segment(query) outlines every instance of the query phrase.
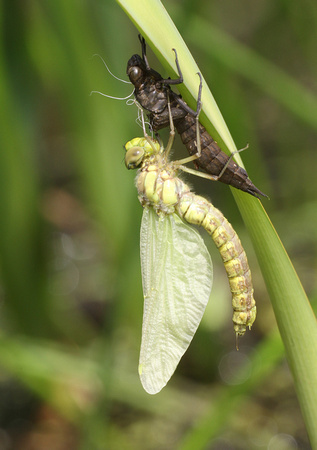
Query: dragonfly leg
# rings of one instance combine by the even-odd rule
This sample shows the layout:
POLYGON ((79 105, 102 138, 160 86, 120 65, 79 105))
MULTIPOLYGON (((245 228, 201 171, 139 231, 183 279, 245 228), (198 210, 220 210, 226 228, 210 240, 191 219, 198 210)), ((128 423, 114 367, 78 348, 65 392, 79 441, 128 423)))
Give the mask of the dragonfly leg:
MULTIPOLYGON (((149 129, 153 138, 153 130, 150 122, 145 121, 144 111, 143 109, 137 100, 134 99, 133 102, 137 107, 138 109, 138 116, 136 120, 136 121, 140 127, 141 125, 142 126, 143 134, 146 139, 148 136, 148 134, 146 130, 146 125, 150 126, 149 127, 149 129)), ((155 135, 158 136, 158 134, 159 133, 155 132, 155 135)))
POLYGON ((149 137, 148 136, 146 129, 144 116, 144 112, 143 110, 137 102, 136 103, 136 104, 138 108, 139 113, 139 117, 141 120, 143 132, 145 138, 149 137))
POLYGON ((241 152, 245 150, 250 146, 248 144, 247 146, 232 153, 231 154, 228 160, 219 174, 220 175, 213 175, 209 174, 193 169, 187 167, 182 164, 187 164, 188 160, 187 162, 186 160, 191 158, 186 158, 178 161, 174 161, 174 164, 176 164, 180 170, 200 177, 214 181, 218 181, 222 176, 226 169, 230 161, 234 155, 241 152))
POLYGON ((184 172, 201 177, 202 178, 207 179, 213 181, 218 181, 219 177, 220 176, 214 175, 213 175, 199 171, 198 170, 189 168, 183 165, 183 160, 178 160, 180 161, 174 161, 173 164, 177 165, 178 168, 184 172))
MULTIPOLYGON (((201 156, 201 142, 200 137, 199 116, 201 111, 202 105, 201 99, 202 89, 202 77, 200 73, 199 72, 197 73, 200 79, 200 81, 197 100, 197 107, 196 111, 193 111, 193 115, 195 116, 196 124, 196 144, 197 152, 193 155, 187 158, 177 161, 178 164, 186 164, 197 159, 201 156)), ((214 180, 218 179, 220 177, 216 178, 215 179, 213 175, 208 175, 208 179, 214 180)), ((170 115, 170 123, 172 122, 172 118, 170 115)))
POLYGON ((230 154, 228 161, 226 163, 219 174, 216 176, 218 180, 219 179, 220 179, 224 173, 228 166, 231 160, 234 156, 234 155, 239 153, 247 149, 248 149, 249 145, 248 143, 244 148, 237 150, 236 150, 230 154))
MULTIPOLYGON (((160 82, 161 84, 174 85, 183 83, 183 76, 180 67, 176 50, 172 49, 174 51, 175 55, 175 61, 178 72, 179 77, 176 79, 169 79, 171 78, 166 79, 162 79, 160 82)), ((146 54, 146 42, 144 38, 140 33, 138 37, 141 44, 142 52, 142 57, 145 63, 146 67, 147 70, 151 70, 146 54)))
POLYGON ((176 49, 173 48, 172 50, 174 51, 175 55, 175 63, 177 68, 178 74, 179 77, 176 79, 172 79, 170 78, 161 80, 160 83, 168 85, 174 85, 183 83, 183 76, 180 67, 177 54, 176 49))
MULTIPOLYGON (((186 110, 190 109, 189 110, 189 113, 195 117, 196 123, 196 148, 197 150, 195 154, 187 158, 184 159, 179 163, 184 164, 193 161, 201 157, 201 148, 200 129, 199 118, 202 107, 201 94, 202 96, 202 77, 199 71, 198 73, 197 73, 200 79, 200 81, 197 100, 197 106, 196 111, 195 111, 188 107, 188 105, 181 99, 177 99, 177 102, 182 105, 182 106, 185 110, 185 104, 186 106, 186 110)), ((210 178, 213 179, 215 178, 210 178)))
POLYGON ((169 117, 170 127, 170 134, 169 139, 167 145, 165 149, 165 158, 167 159, 168 157, 174 141, 175 135, 175 129, 172 114, 171 110, 169 94, 168 97, 168 103, 167 101, 169 117))
POLYGON ((202 92, 202 77, 200 73, 198 73, 200 80, 198 95, 197 101, 196 120, 196 142, 197 152, 195 156, 198 158, 201 156, 201 143, 200 136, 199 117, 202 106, 201 98, 202 92))
POLYGON ((199 89, 198 93, 197 102, 197 108, 194 112, 196 123, 196 144, 197 152, 193 156, 174 162, 178 164, 180 169, 188 173, 194 174, 203 178, 209 179, 213 181, 218 181, 222 177, 230 162, 234 155, 243 151, 249 147, 249 145, 241 149, 235 151, 231 153, 228 160, 218 175, 213 175, 204 173, 190 169, 186 167, 181 167, 182 165, 195 160, 201 156, 201 146, 199 121, 199 117, 202 107, 201 97, 202 93, 202 76, 198 71, 198 75, 200 79, 199 89))
POLYGON ((198 170, 189 168, 184 165, 193 160, 193 158, 196 159, 196 155, 186 158, 179 160, 174 161, 172 164, 177 165, 178 169, 182 170, 184 172, 201 177, 202 178, 207 179, 213 181, 217 181, 221 178, 233 156, 237 153, 239 153, 245 150, 250 146, 248 144, 247 146, 241 149, 237 150, 231 154, 228 160, 219 174, 220 175, 213 175, 199 171, 198 170))
POLYGON ((142 52, 142 57, 145 63, 146 67, 147 70, 151 70, 151 68, 148 62, 146 54, 146 44, 145 40, 141 34, 138 34, 138 37, 141 44, 142 52))

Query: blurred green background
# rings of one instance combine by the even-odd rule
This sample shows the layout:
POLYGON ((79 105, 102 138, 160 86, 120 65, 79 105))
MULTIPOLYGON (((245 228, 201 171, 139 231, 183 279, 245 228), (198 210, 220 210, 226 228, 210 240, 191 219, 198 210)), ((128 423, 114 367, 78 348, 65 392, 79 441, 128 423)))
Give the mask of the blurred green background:
MULTIPOLYGON (((115 1, 12 0, 1 3, 0 104, 0 274, 1 278, 0 349, 0 449, 172 449, 176 448, 241 449, 310 449, 308 440, 265 286, 249 239, 228 186, 188 177, 196 192, 208 196, 234 226, 249 256, 259 313, 251 332, 241 339, 239 354, 235 350, 228 283, 218 252, 206 237, 214 262, 213 300, 208 306, 200 328, 167 387, 158 396, 145 394, 138 379, 137 367, 141 333, 143 300, 139 256, 139 230, 142 212, 134 186, 135 173, 125 170, 123 143, 143 132, 136 122, 136 107, 89 92, 93 90, 124 98, 133 88, 112 78, 96 54, 104 58, 113 73, 124 79, 127 60, 140 49, 136 30, 115 1)), ((250 145, 242 157, 251 180, 271 198, 262 201, 291 258, 312 303, 316 305, 317 163, 317 87, 317 11, 315 2, 308 0, 219 1, 165 1, 165 6, 193 54, 219 106, 238 148, 250 145)), ((148 49, 149 63, 164 76, 168 76, 148 49)), ((186 154, 177 138, 175 153, 186 154)))

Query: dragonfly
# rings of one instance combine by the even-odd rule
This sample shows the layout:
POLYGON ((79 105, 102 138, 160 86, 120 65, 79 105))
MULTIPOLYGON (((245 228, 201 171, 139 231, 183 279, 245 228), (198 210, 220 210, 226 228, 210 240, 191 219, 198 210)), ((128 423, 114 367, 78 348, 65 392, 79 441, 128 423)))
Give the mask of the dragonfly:
POLYGON ((201 236, 191 225, 202 226, 211 237, 219 251, 226 270, 232 295, 233 317, 233 326, 237 339, 250 329, 256 319, 256 310, 250 269, 246 254, 238 237, 232 226, 218 209, 203 197, 192 192, 188 185, 178 177, 179 170, 194 174, 196 171, 185 166, 190 157, 177 161, 169 161, 169 154, 173 144, 175 132, 171 125, 170 137, 166 148, 157 140, 147 136, 133 139, 126 144, 125 164, 128 169, 138 169, 136 185, 140 202, 144 209, 141 223, 140 242, 141 267, 144 301, 141 347, 139 362, 139 376, 145 391, 151 394, 156 394, 165 386, 173 374, 181 358, 187 349, 199 325, 210 297, 213 279, 213 273, 211 257, 201 236))
POLYGON ((200 82, 196 112, 188 106, 181 96, 172 91, 171 86, 183 83, 183 77, 178 59, 176 50, 174 49, 176 65, 179 77, 175 79, 165 79, 149 65, 146 54, 146 44, 144 38, 139 34, 142 50, 142 57, 135 53, 129 60, 127 66, 127 74, 134 87, 135 100, 147 111, 152 129, 156 132, 169 125, 168 101, 171 106, 172 116, 175 126, 190 155, 196 155, 195 167, 213 176, 213 180, 225 183, 259 198, 266 195, 253 184, 246 171, 232 160, 233 155, 229 156, 221 150, 217 143, 199 122, 198 117, 201 104, 202 79, 200 74, 200 82), (197 134, 200 134, 200 151, 197 145, 197 134))

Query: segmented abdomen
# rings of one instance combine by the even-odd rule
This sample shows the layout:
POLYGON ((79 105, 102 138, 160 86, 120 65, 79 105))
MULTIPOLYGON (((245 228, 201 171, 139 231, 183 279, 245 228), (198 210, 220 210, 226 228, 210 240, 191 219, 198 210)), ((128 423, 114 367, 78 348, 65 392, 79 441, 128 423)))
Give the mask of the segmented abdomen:
POLYGON ((239 238, 231 225, 219 210, 204 198, 189 192, 182 195, 176 208, 179 215, 189 223, 201 226, 203 226, 212 238, 219 251, 226 270, 232 295, 233 319, 235 334, 242 336, 245 332, 247 327, 251 328, 256 316, 256 307, 253 295, 253 289, 250 269, 248 264, 247 257, 239 238))
POLYGON ((234 330, 237 336, 242 336, 245 332, 247 327, 251 328, 256 316, 256 309, 250 270, 246 254, 236 233, 231 225, 219 210, 204 198, 193 193, 190 189, 180 178, 176 177, 173 163, 167 165, 161 170, 159 160, 146 164, 138 174, 136 183, 142 205, 150 205, 160 214, 170 214, 176 212, 186 221, 191 224, 203 226, 211 236, 219 251, 225 266, 232 295, 233 316, 234 330))
MULTIPOLYGON (((224 172, 219 181, 232 186, 257 197, 260 195, 265 196, 252 182, 249 178, 247 172, 241 167, 236 164, 232 159, 228 162, 229 156, 221 150, 217 143, 213 139, 202 125, 199 123, 199 128, 201 144, 201 157, 194 162, 201 169, 209 174, 218 176, 221 172, 226 164, 228 163, 226 170, 224 172)), ((197 148, 196 144, 197 138, 196 121, 194 117, 189 114, 187 114, 183 119, 173 121, 180 136, 190 155, 193 155, 197 153, 197 148)))

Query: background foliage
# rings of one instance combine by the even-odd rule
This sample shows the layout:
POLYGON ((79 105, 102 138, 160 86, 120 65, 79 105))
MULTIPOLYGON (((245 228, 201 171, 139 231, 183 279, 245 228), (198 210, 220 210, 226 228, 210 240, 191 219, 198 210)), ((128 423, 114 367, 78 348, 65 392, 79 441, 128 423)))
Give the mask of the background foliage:
MULTIPOLYGON (((139 227, 142 213, 133 184, 134 173, 125 171, 122 144, 142 132, 135 122, 135 107, 96 95, 88 96, 93 89, 122 98, 131 92, 131 87, 111 78, 96 53, 102 56, 115 74, 125 79, 126 62, 133 53, 140 53, 136 30, 115 2, 61 0, 20 2, 16 0, 1 4, 0 102, 1 106, 0 137, 0 268, 2 291, 0 350, 2 400, 0 404, 2 448, 109 448, 113 449, 166 448, 310 448, 268 297, 252 248, 229 189, 221 184, 190 178, 195 190, 208 196, 233 224, 246 249, 252 270, 258 309, 257 322, 240 343, 240 353, 236 353, 231 321, 230 296, 223 267, 215 249, 210 246, 215 268, 214 301, 209 305, 199 331, 168 386, 154 398, 142 391, 136 371, 142 320, 142 295, 139 262, 139 227)), ((238 148, 251 144, 242 157, 252 181, 271 198, 264 204, 313 303, 316 296, 316 131, 317 127, 316 88, 316 14, 313 2, 279 1, 201 2, 166 2, 166 7, 195 57, 215 97, 238 148), (252 64, 248 65, 240 50, 248 49, 252 64)), ((149 52, 150 64, 166 75, 153 55, 149 52)), ((180 144, 176 152, 184 153, 180 144)))

